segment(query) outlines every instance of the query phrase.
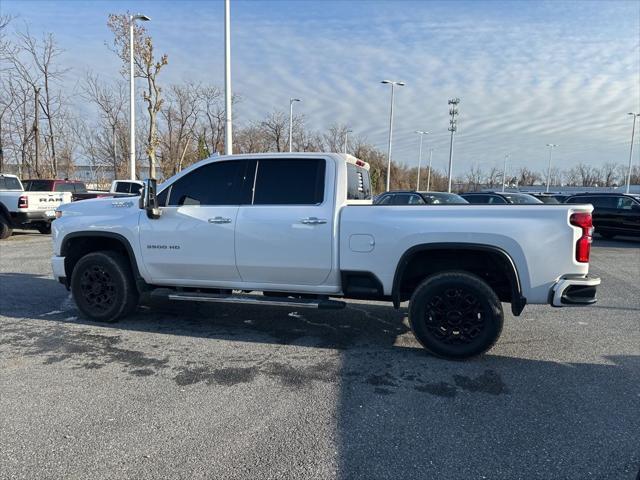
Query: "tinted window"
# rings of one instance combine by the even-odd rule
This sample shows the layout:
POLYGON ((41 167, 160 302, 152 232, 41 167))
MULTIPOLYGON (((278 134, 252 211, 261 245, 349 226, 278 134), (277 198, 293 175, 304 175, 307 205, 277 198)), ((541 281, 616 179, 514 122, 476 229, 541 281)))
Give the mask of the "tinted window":
POLYGON ((55 185, 54 191, 59 192, 75 192, 75 185, 72 183, 59 183, 55 185))
POLYGON ((298 205, 309 205, 322 203, 324 194, 325 166, 325 161, 320 159, 267 159, 265 160, 258 160, 253 203, 257 205, 279 205, 283 204, 298 205))
POLYGON ((131 193, 130 184, 129 182, 117 182, 115 192, 120 193, 131 193))
POLYGON ((604 196, 597 196, 599 197, 593 196, 595 197, 591 197, 590 202, 595 208, 616 209, 618 205, 618 198, 614 197, 604 196))
MULTIPOLYGON (((526 194, 503 193, 503 195, 507 198, 510 203, 515 204, 540 204, 543 202, 530 195, 526 194)), ((500 202, 495 202, 498 203, 500 202)))
POLYGON ((53 184, 53 182, 49 180, 28 180, 25 184, 25 190, 30 191, 51 191, 53 184))
POLYGON ((633 206, 634 202, 632 198, 628 197, 619 197, 618 201, 618 205, 617 207, 618 209, 631 210, 633 206))
POLYGON ((347 164, 347 200, 367 200, 371 198, 371 189, 369 172, 364 168, 348 163, 347 164))
POLYGON ((0 190, 21 190, 21 186, 20 183, 17 178, 11 177, 6 177, 0 176, 0 190))
POLYGON ((451 193, 422 193, 422 197, 426 200, 426 203, 433 204, 464 204, 469 203, 465 199, 458 195, 451 193))
POLYGON ((377 202, 377 204, 388 205, 392 204, 393 195, 383 195, 377 202))
MULTIPOLYGON (((170 186, 168 205, 172 206, 191 205, 237 205, 242 203, 242 185, 243 175, 248 165, 248 161, 225 161, 210 163, 202 166, 182 177, 170 186)), ((164 192, 158 198, 164 205, 164 192)))
POLYGON ((493 204, 506 204, 507 202, 506 200, 501 197, 493 195, 494 196, 491 195, 487 196, 488 200, 488 202, 486 203, 493 204))
POLYGON ((464 199, 473 204, 484 204, 489 203, 489 196, 485 195, 470 195, 466 196, 463 196, 464 199))

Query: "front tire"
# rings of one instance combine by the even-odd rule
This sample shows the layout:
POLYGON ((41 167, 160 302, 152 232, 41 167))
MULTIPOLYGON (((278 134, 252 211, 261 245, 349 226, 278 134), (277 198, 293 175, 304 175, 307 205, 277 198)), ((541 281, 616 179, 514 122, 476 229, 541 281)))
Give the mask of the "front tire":
POLYGON ((111 251, 100 251, 85 255, 77 263, 72 273, 71 284, 72 294, 78 308, 83 315, 94 320, 104 322, 114 322, 134 311, 138 303, 139 297, 128 260, 121 254, 111 251))
POLYGON ((425 349, 437 356, 449 359, 465 359, 485 353, 493 346, 501 334, 504 317, 501 302, 491 287, 478 276, 463 271, 453 271, 429 276, 415 291, 410 302, 409 322, 415 336, 425 349))
POLYGON ((3 240, 9 238, 12 234, 13 232, 9 222, 6 220, 2 214, 0 214, 0 240, 3 240))

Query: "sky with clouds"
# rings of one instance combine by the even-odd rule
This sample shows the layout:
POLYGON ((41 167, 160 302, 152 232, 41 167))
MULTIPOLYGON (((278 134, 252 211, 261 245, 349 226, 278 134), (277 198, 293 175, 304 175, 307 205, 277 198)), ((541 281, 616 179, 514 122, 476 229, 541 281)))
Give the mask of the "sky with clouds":
MULTIPOLYGON (((379 81, 388 78, 407 82, 396 91, 393 159, 411 165, 417 164, 418 137, 414 130, 426 130, 425 148, 433 147, 434 167, 444 169, 448 156, 448 97, 461 97, 459 127, 454 146, 456 168, 501 166, 504 153, 510 153, 513 167, 545 168, 547 158, 546 143, 558 143, 553 162, 563 169, 582 161, 595 166, 610 161, 627 163, 631 129, 630 111, 640 111, 640 1, 432 1, 232 0, 232 73, 234 90, 242 99, 234 110, 234 120, 241 124, 260 119, 275 109, 287 111, 290 96, 303 99, 295 107, 311 129, 323 129, 334 123, 344 123, 386 152, 390 89, 379 81)), ((20 29, 26 21, 33 32, 53 32, 65 52, 60 61, 70 67, 69 88, 90 69, 107 78, 118 77, 119 60, 104 44, 111 39, 105 21, 109 13, 141 12, 153 18, 146 26, 156 42, 156 51, 169 54, 169 64, 161 75, 165 84, 190 80, 224 86, 223 8, 223 1, 60 1, 2 0, 1 12, 19 16, 12 25, 20 29)))

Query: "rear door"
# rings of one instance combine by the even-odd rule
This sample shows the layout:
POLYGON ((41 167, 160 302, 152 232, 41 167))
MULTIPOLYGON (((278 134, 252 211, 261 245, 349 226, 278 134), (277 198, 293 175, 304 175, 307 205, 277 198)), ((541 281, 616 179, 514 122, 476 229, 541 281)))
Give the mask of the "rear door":
POLYGON ((236 256, 238 270, 243 282, 274 284, 301 285, 318 285, 323 283, 332 270, 334 193, 335 167, 324 158, 294 158, 261 159, 255 160, 254 184, 251 204, 239 207, 236 231, 236 256))

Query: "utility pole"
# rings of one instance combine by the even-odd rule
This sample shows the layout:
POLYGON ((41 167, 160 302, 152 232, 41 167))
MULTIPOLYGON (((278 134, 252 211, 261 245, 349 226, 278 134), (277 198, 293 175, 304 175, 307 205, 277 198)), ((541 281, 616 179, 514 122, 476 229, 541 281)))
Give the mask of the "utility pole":
POLYGON ((634 138, 636 119, 638 117, 640 117, 640 113, 631 112, 627 114, 633 116, 633 122, 631 140, 628 169, 626 187, 626 193, 628 194, 630 191, 630 187, 632 167, 632 159, 634 138))
POLYGON ((458 111, 457 107, 460 102, 460 99, 456 97, 448 100, 448 104, 452 106, 449 111, 450 117, 450 127, 447 129, 451 132, 450 143, 449 161, 448 182, 448 192, 451 193, 452 183, 452 156, 453 146, 454 134, 457 130, 457 122, 456 118, 458 115, 458 111))
POLYGON ((386 191, 390 190, 391 161, 392 144, 393 126, 394 99, 395 86, 403 86, 406 84, 401 81, 384 80, 380 83, 385 84, 391 84, 391 102, 390 111, 389 126, 388 149, 388 163, 386 183, 386 191))
POLYGON ((345 131, 344 144, 344 153, 347 154, 348 152, 348 134, 353 132, 351 131, 353 130, 348 129, 345 131))
POLYGON ((433 149, 430 149, 429 152, 429 165, 428 170, 427 187, 427 191, 430 191, 430 184, 432 164, 432 159, 433 149))
POLYGON ((35 108, 34 113, 34 125, 33 129, 34 133, 35 151, 35 169, 36 177, 40 179, 39 162, 40 147, 39 126, 39 99, 40 87, 34 87, 35 100, 34 103, 35 108))
POLYGON ((551 175, 552 153, 554 148, 560 146, 556 144, 546 144, 547 147, 549 147, 549 154, 548 171, 546 185, 546 192, 549 192, 549 187, 551 176, 551 175))
POLYGON ((425 134, 429 134, 429 132, 423 131, 418 131, 418 130, 414 132, 420 135, 419 150, 419 160, 417 174, 417 182, 416 191, 419 191, 420 185, 421 162, 422 158, 422 154, 423 138, 425 134))
POLYGON ((225 36, 225 155, 233 155, 232 136, 232 102, 231 79, 231 70, 230 33, 230 0, 225 0, 225 26, 224 30, 225 36))
POLYGON ((505 154, 504 161, 503 171, 502 180, 502 192, 506 191, 505 190, 506 178, 507 165, 507 162, 509 158, 509 154, 505 154))
POLYGON ((289 127, 289 152, 292 152, 292 145, 293 137, 292 133, 293 125, 293 103, 296 102, 300 102, 301 100, 297 98, 290 98, 290 106, 289 127))
POLYGON ((129 30, 130 76, 129 80, 130 86, 130 147, 130 180, 136 180, 136 164, 135 119, 135 72, 134 55, 135 51, 134 38, 134 26, 136 20, 149 21, 150 17, 140 14, 129 16, 129 30))

